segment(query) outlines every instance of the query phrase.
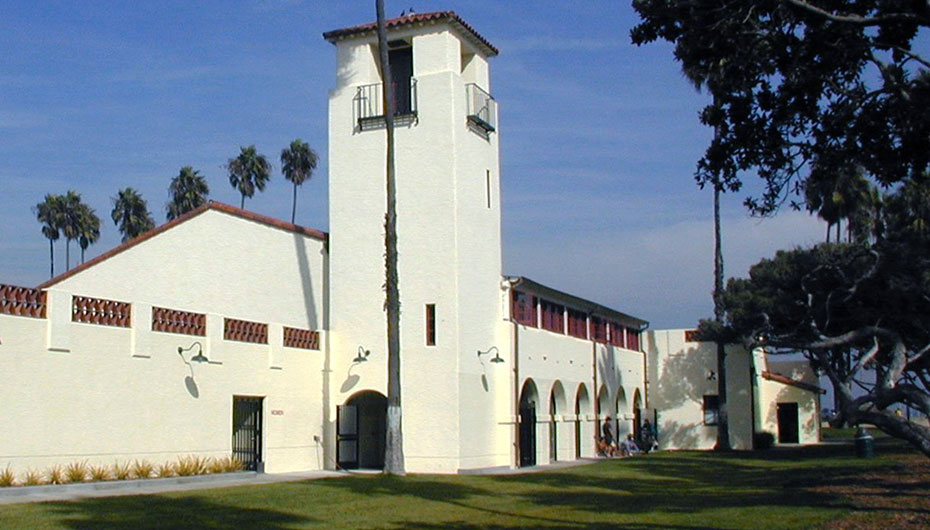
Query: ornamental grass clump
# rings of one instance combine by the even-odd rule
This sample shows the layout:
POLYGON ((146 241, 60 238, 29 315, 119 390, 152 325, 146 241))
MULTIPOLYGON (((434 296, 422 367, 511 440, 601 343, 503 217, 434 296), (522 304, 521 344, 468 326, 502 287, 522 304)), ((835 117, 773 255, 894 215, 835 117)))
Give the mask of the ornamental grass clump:
POLYGON ((15 485, 15 475, 8 465, 3 471, 0 471, 0 487, 9 487, 15 485))
POLYGON ((89 473, 92 481, 105 481, 110 479, 110 474, 109 470, 106 466, 102 465, 93 465, 89 467, 89 473))
POLYGON ((70 483, 76 483, 85 481, 89 474, 88 467, 86 462, 74 462, 65 467, 64 473, 66 481, 70 483))
POLYGON ((171 462, 166 462, 159 465, 155 470, 155 476, 158 478, 167 478, 175 476, 174 466, 171 462))
POLYGON ((59 465, 53 465, 46 473, 46 482, 49 484, 61 484, 65 483, 65 473, 59 465))
POLYGON ((125 463, 114 462, 112 466, 112 476, 117 480, 126 480, 130 478, 132 470, 130 463, 127 462, 125 463))
POLYGON ((150 463, 144 460, 135 460, 132 466, 133 474, 137 479, 147 479, 151 477, 154 471, 154 466, 150 463))
POLYGON ((22 484, 26 486, 31 486, 38 485, 42 484, 42 478, 41 474, 37 471, 33 469, 29 469, 24 473, 23 477, 22 484))
POLYGON ((189 476, 205 474, 207 467, 207 462, 205 459, 195 456, 180 456, 175 464, 174 469, 175 473, 179 476, 189 476))

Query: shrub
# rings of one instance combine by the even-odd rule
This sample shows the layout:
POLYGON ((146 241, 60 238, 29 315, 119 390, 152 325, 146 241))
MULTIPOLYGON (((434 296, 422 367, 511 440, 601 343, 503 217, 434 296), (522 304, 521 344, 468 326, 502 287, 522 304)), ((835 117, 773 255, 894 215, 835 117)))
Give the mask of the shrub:
POLYGON ((65 481, 65 475, 62 469, 59 465, 53 465, 46 473, 46 479, 47 483, 52 484, 63 484, 65 481))
POLYGON ((15 485, 15 475, 8 465, 3 471, 0 471, 0 487, 9 487, 15 485))
POLYGON ((83 482, 88 477, 88 470, 86 462, 75 462, 68 465, 65 469, 65 479, 69 482, 83 482))
POLYGON ((112 466, 112 473, 113 477, 117 480, 127 480, 131 475, 131 465, 127 462, 122 464, 118 462, 114 462, 112 466))
POLYGON ((24 473, 22 484, 28 486, 38 485, 42 484, 42 478, 39 472, 33 469, 29 469, 24 473))
POLYGON ((141 461, 135 460, 132 467, 134 476, 139 479, 146 479, 150 478, 154 470, 154 466, 150 463, 144 460, 141 461))
POLYGON ((89 466, 89 472, 90 476, 93 481, 104 481, 109 480, 110 476, 109 469, 105 466, 89 466))
POLYGON ((763 450, 770 449, 774 444, 775 440, 775 436, 770 432, 765 431, 761 431, 754 434, 754 445, 755 449, 759 450, 763 450))

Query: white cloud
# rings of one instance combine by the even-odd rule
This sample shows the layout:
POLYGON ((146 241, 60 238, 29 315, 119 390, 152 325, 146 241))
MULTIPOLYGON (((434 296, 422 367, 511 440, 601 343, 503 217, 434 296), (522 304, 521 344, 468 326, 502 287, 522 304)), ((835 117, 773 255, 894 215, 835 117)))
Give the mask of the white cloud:
MULTIPOLYGON (((695 325, 698 319, 712 315, 711 293, 713 282, 713 227, 711 219, 684 221, 653 229, 633 230, 621 227, 583 235, 546 237, 536 233, 505 242, 504 259, 506 273, 527 276, 558 289, 572 293, 651 321, 654 328, 687 327, 695 325)), ((816 220, 802 212, 784 212, 777 217, 762 221, 744 216, 733 216, 722 219, 726 276, 746 276, 751 265, 781 249, 819 242, 823 226, 816 220)))

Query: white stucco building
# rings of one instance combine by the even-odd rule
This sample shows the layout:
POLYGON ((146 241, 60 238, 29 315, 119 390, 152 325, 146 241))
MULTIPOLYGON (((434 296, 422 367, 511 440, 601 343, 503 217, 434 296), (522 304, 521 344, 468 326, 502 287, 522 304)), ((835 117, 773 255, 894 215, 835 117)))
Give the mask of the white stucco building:
MULTIPOLYGON (((0 465, 19 471, 80 460, 92 463, 142 458, 158 463, 182 455, 237 456, 253 467, 271 471, 382 466, 387 373, 383 257, 385 132, 374 24, 325 33, 337 51, 338 69, 329 100, 329 234, 211 202, 35 288, 0 286, 0 391, 9 412, 8 427, 0 437, 0 465)), ((660 444, 669 448, 707 448, 714 442, 707 407, 716 385, 707 375, 716 365, 709 346, 686 341, 685 331, 646 332, 647 321, 523 278, 501 275, 500 128, 488 61, 499 52, 453 12, 414 14, 388 21, 392 72, 397 95, 396 153, 404 446, 408 471, 450 473, 594 456, 599 423, 609 414, 619 434, 636 433, 645 417, 656 421, 660 444)), ((819 438, 814 381, 806 367, 764 368, 764 355, 731 352, 730 428, 736 447, 750 448, 753 429, 788 430, 793 409, 801 443, 819 438)))

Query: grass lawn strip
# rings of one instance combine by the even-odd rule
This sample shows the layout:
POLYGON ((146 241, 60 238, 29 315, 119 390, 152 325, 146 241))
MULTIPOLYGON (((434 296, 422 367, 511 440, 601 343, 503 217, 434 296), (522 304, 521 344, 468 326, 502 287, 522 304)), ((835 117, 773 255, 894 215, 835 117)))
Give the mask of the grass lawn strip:
POLYGON ((411 476, 399 478, 376 475, 363 475, 337 479, 173 493, 155 496, 122 497, 4 506, 0 511, 0 528, 96 530, 111 529, 137 530, 182 528, 291 530, 300 528, 393 529, 397 528, 470 530, 481 528, 580 528, 601 529, 622 527, 635 529, 676 528, 909 528, 930 527, 930 468, 922 457, 892 439, 877 439, 879 458, 864 460, 854 458, 849 444, 786 449, 754 453, 666 452, 632 459, 612 460, 547 473, 489 476, 411 476))

